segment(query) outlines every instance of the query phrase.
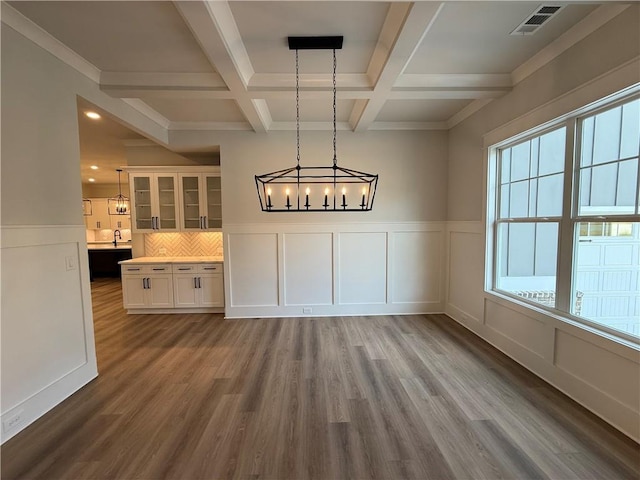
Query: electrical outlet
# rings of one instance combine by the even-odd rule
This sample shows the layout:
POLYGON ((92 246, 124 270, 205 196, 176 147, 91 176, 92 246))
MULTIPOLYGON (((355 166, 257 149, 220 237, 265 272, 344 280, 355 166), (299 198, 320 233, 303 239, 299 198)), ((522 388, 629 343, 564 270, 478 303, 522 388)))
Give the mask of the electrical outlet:
POLYGON ((23 412, 21 409, 20 411, 3 421, 3 432, 7 432, 15 428, 24 421, 22 416, 23 412))
POLYGON ((312 312, 312 307, 303 307, 303 314, 311 314, 312 312))
POLYGON ((75 260, 73 256, 66 256, 65 259, 65 263, 66 269, 67 271, 72 270, 73 270, 76 268, 76 264, 75 260))
POLYGON ((158 251, 160 255, 166 255, 167 251, 166 248, 159 248, 158 251))

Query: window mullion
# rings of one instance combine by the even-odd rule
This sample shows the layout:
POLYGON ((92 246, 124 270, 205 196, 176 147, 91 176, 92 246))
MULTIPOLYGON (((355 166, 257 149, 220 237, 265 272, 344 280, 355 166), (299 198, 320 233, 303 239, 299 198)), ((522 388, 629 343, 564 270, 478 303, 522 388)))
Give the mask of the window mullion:
POLYGON ((579 168, 577 168, 580 153, 579 149, 580 143, 577 139, 581 133, 581 125, 577 125, 577 121, 573 119, 568 121, 566 125, 565 164, 563 182, 563 194, 562 217, 560 221, 558 245, 556 289, 556 309, 567 312, 571 311, 572 284, 573 270, 572 266, 575 237, 574 223, 572 219, 579 200, 578 183, 579 168))

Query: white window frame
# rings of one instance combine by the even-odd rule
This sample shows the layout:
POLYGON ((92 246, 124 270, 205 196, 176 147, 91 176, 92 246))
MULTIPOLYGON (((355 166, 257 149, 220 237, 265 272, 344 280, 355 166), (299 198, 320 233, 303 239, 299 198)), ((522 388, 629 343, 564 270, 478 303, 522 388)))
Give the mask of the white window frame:
MULTIPOLYGON (((583 222, 629 222, 640 223, 640 205, 636 204, 635 214, 607 215, 578 215, 579 203, 579 185, 582 124, 585 117, 590 117, 640 98, 640 85, 634 88, 621 92, 504 140, 489 147, 488 152, 487 185, 487 256, 485 278, 485 291, 528 308, 549 313, 557 318, 588 329, 622 339, 636 345, 640 345, 640 341, 638 337, 591 320, 571 314, 571 299, 574 289, 575 267, 573 263, 574 252, 578 237, 576 233, 577 225, 583 222), (566 130, 562 210, 561 217, 528 217, 512 219, 500 219, 499 211, 500 169, 500 151, 565 126, 566 130), (558 223, 558 234, 555 307, 550 307, 497 288, 497 283, 499 268, 498 229, 501 224, 518 222, 535 223, 558 223)), ((639 159, 636 193, 636 203, 640 188, 640 161, 639 159)))

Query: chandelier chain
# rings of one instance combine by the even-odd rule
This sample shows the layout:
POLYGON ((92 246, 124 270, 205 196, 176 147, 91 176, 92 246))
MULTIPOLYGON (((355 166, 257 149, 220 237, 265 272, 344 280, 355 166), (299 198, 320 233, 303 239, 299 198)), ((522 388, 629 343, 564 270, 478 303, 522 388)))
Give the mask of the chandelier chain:
POLYGON ((333 165, 336 166, 337 164, 337 160, 336 123, 337 112, 336 105, 336 97, 337 93, 336 84, 336 51, 337 50, 333 49, 333 154, 333 165))
POLYGON ((300 118, 299 95, 299 70, 298 49, 295 50, 296 72, 296 133, 297 155, 297 165, 300 166, 300 118))

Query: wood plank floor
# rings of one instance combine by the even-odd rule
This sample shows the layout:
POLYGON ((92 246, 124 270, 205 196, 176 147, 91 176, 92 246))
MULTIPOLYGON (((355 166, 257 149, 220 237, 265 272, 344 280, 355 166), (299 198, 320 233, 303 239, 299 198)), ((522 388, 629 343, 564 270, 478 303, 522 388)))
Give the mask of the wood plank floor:
POLYGON ((45 479, 421 479, 639 479, 639 446, 443 315, 225 320, 219 315, 126 315, 121 306, 120 281, 98 280, 92 285, 99 377, 2 447, 2 479, 32 478, 45 479))

